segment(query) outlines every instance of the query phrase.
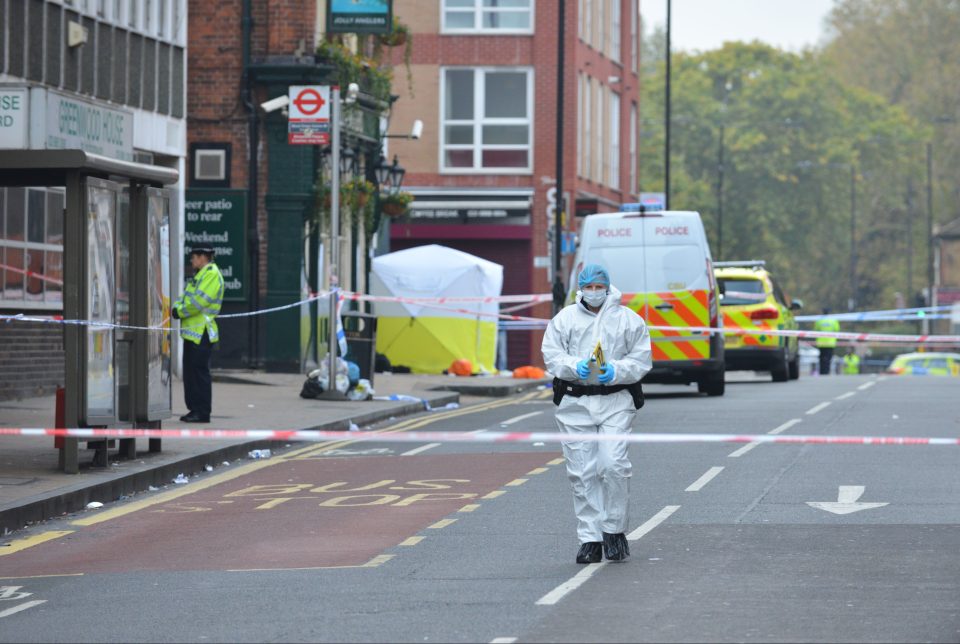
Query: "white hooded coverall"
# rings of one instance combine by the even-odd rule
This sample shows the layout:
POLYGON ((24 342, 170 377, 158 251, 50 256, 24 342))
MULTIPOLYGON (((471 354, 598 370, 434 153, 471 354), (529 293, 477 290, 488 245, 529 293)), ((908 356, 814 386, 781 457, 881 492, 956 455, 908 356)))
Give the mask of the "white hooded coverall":
MULTIPOLYGON (((607 386, 637 383, 652 367, 650 336, 643 318, 620 304, 621 292, 611 285, 607 298, 598 313, 590 312, 582 302, 582 295, 578 294, 576 303, 563 308, 550 322, 543 339, 542 350, 546 367, 556 377, 579 385, 598 384, 595 380, 586 381, 579 379, 576 368, 578 362, 588 360, 599 339, 607 363, 614 365, 615 377, 607 386)), ((572 485, 580 543, 602 541, 602 533, 625 533, 628 521, 627 512, 631 466, 626 442, 570 442, 563 443, 568 475, 572 485)), ((560 431, 571 435, 595 433, 612 434, 628 434, 636 412, 630 391, 624 390, 608 395, 564 396, 556 412, 556 421, 560 431)))

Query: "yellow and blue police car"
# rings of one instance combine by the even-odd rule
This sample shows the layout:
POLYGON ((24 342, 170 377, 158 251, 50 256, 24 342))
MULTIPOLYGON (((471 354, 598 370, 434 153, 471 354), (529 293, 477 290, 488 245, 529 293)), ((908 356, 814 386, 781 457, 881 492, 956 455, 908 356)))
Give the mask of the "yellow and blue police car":
MULTIPOLYGON (((763 330, 795 330, 799 328, 793 312, 802 308, 802 301, 788 298, 762 260, 714 262, 714 269, 720 292, 720 306, 725 331, 734 329, 763 330)), ((799 338, 764 334, 740 334, 725 332, 725 354, 726 370, 770 371, 774 383, 799 378, 799 338)))

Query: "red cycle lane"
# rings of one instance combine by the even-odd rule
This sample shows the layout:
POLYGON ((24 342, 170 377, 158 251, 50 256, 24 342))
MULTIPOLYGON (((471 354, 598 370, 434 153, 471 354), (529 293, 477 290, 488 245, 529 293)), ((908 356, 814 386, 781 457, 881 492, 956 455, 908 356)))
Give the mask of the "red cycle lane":
POLYGON ((364 565, 377 555, 465 505, 478 502, 481 497, 557 456, 542 453, 517 453, 302 459, 286 460, 235 479, 94 525, 76 528, 74 533, 0 558, 0 577, 141 571, 282 569, 364 565))

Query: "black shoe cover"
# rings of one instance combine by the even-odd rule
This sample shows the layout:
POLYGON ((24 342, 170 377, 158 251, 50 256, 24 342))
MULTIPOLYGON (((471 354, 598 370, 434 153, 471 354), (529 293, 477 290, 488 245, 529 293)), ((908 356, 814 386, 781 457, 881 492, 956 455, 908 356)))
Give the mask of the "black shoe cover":
POLYGON ((611 561, 625 561, 630 555, 627 539, 623 533, 611 534, 607 533, 603 533, 603 548, 605 557, 611 561))
POLYGON ((581 564, 599 563, 602 559, 602 542, 588 542, 582 544, 578 552, 576 559, 576 563, 581 564))

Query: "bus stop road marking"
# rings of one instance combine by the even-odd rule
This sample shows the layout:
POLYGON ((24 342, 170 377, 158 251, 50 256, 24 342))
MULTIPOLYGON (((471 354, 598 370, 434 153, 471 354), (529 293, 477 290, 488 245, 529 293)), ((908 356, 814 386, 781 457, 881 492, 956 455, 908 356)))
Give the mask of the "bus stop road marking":
POLYGON ((252 462, 259 467, 233 479, 208 485, 185 498, 166 496, 167 502, 156 502, 146 511, 119 516, 106 523, 94 523, 53 543, 23 543, 16 555, 3 560, 3 575, 13 577, 53 574, 124 573, 138 571, 202 571, 288 569, 362 565, 424 529, 444 521, 449 526, 457 512, 476 510, 481 498, 504 490, 504 482, 543 464, 549 456, 539 452, 496 452, 492 453, 422 454, 413 459, 388 456, 318 460, 278 460, 272 467, 261 467, 266 461, 252 462))
MULTIPOLYGON (((355 442, 348 440, 319 445, 309 445, 271 459, 245 464, 231 471, 218 473, 213 476, 191 483, 182 489, 173 490, 144 499, 113 508, 72 521, 72 525, 84 527, 94 525, 133 513, 163 503, 192 494, 283 462, 343 447, 355 442)), ((413 418, 392 426, 373 431, 379 433, 389 433, 405 431, 417 428, 455 416, 465 415, 516 403, 532 396, 532 394, 514 400, 510 399, 481 404, 438 414, 424 418, 413 418)))

